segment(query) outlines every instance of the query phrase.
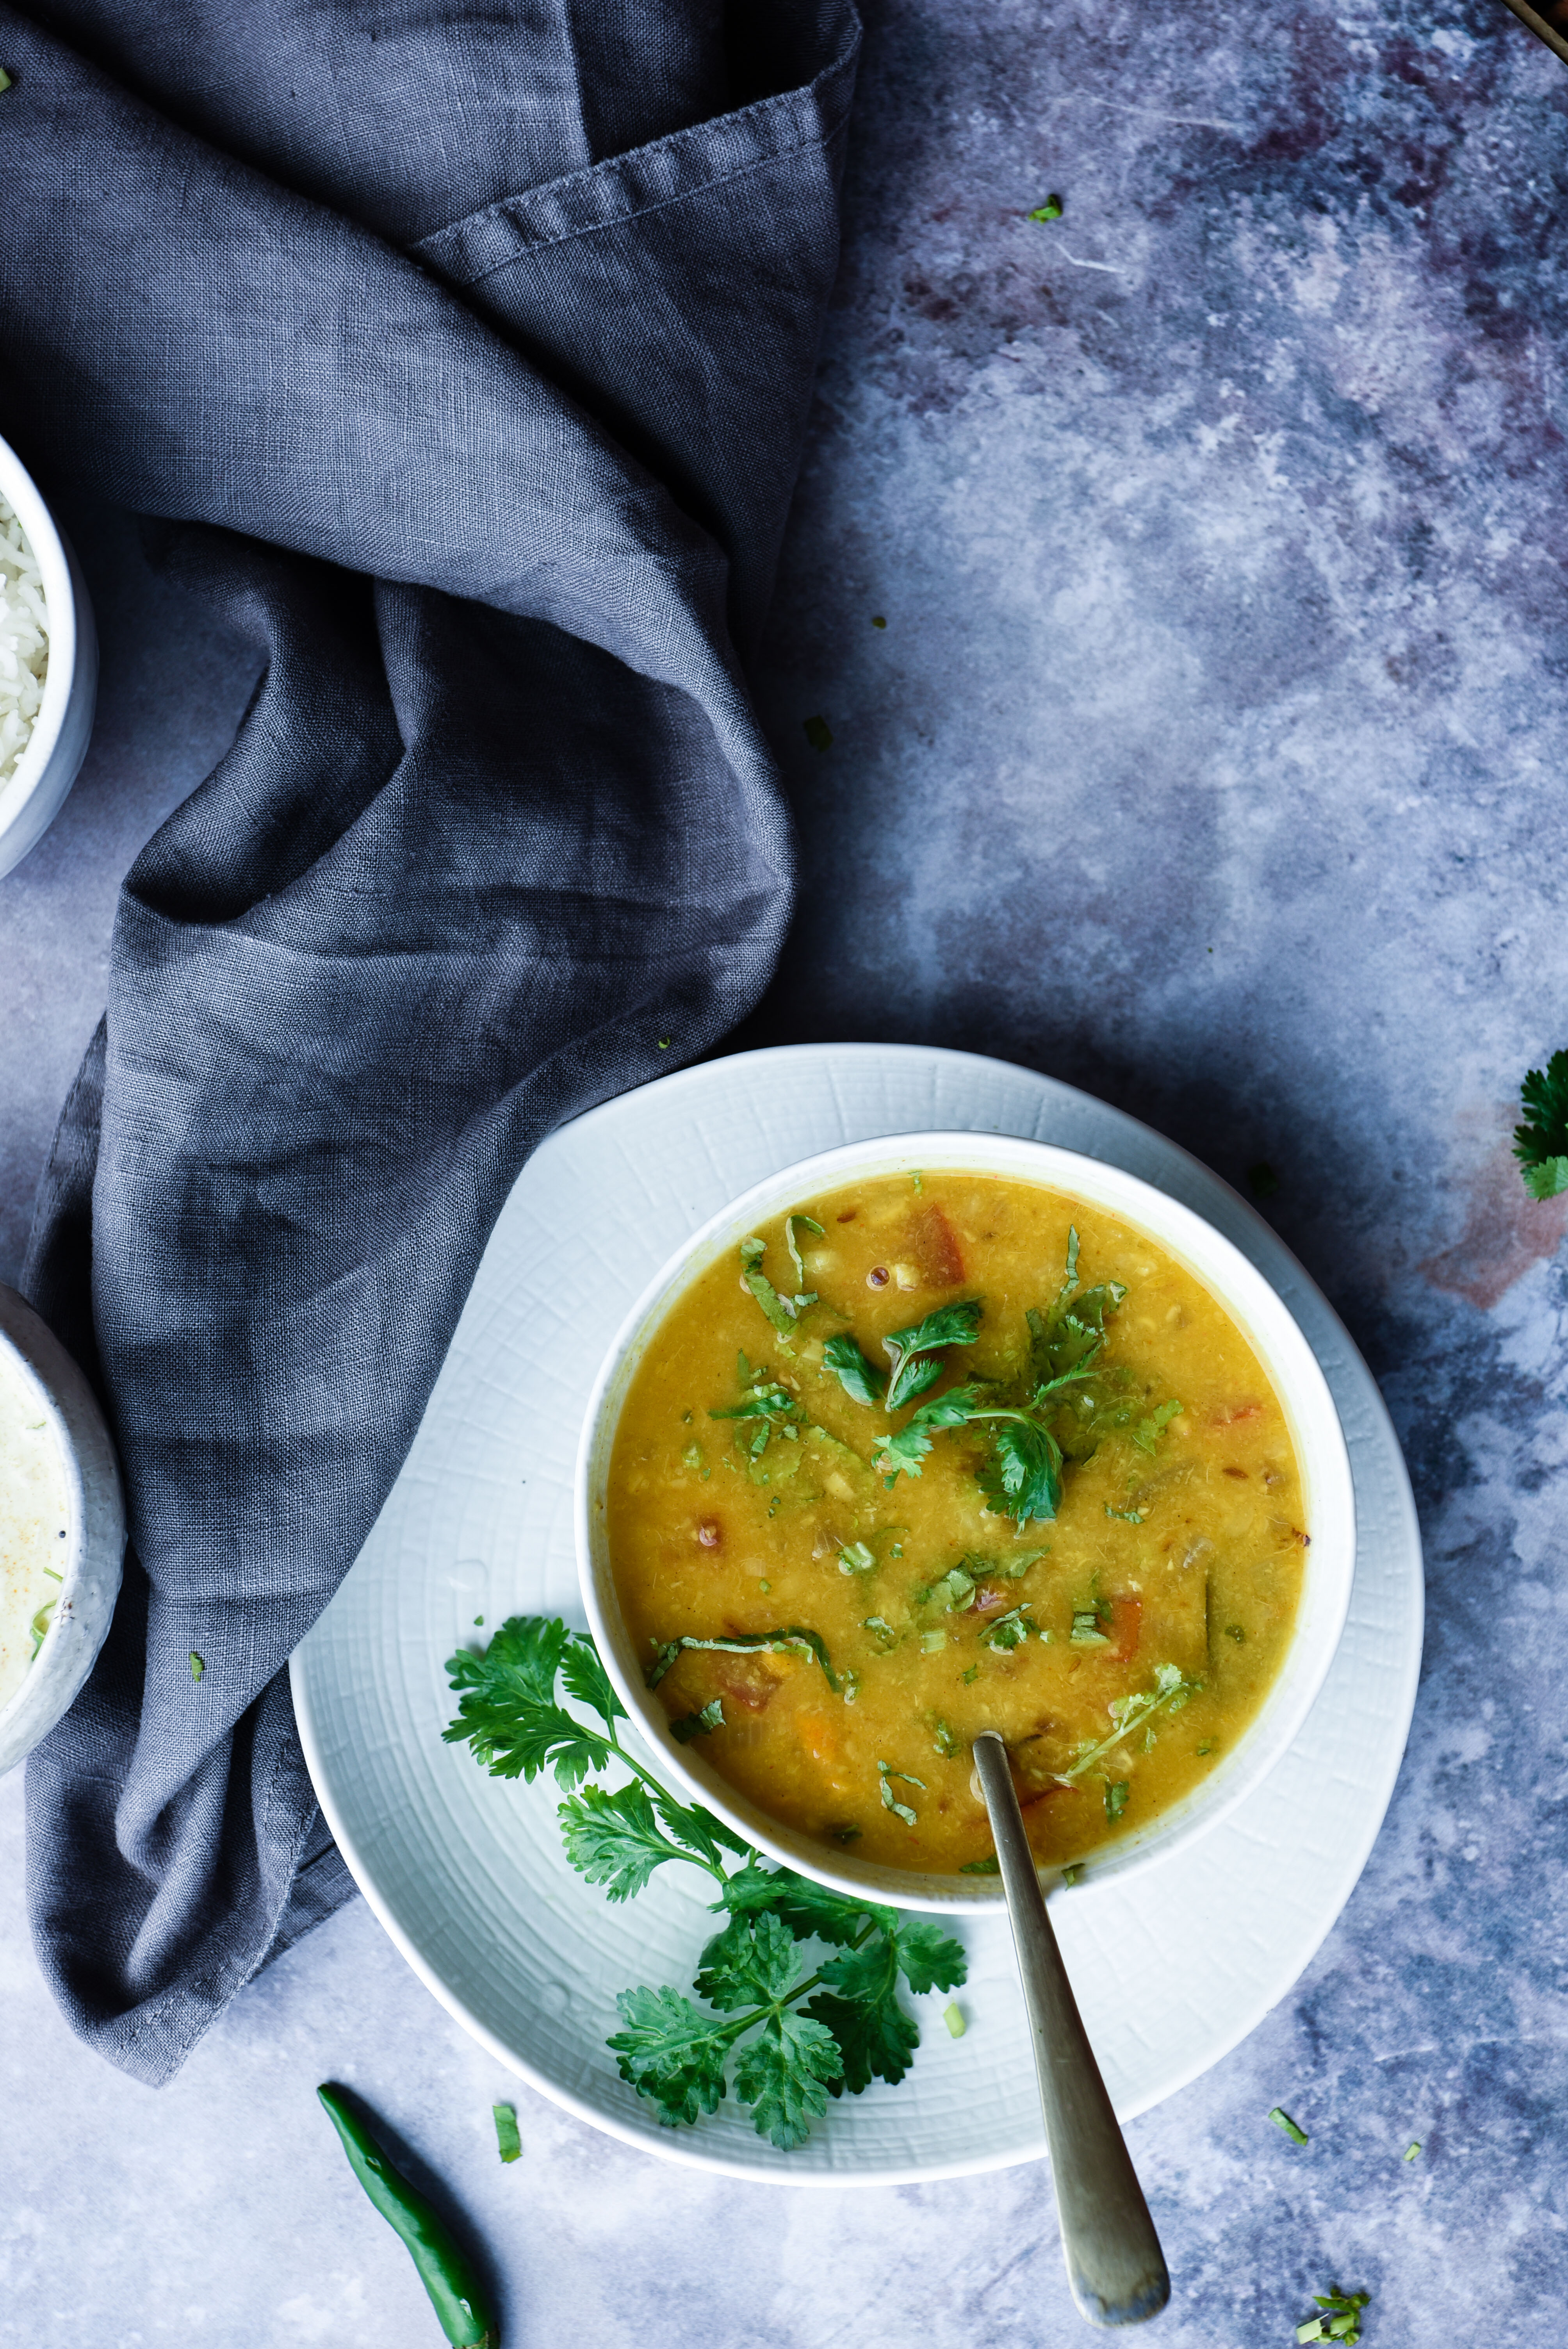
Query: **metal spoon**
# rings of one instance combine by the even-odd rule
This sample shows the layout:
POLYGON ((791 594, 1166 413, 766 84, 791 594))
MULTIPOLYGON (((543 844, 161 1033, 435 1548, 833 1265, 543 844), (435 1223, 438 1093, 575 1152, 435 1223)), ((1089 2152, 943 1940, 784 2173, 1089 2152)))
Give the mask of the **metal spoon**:
POLYGON ((1041 1892, 1004 1742, 996 1732, 985 1732, 973 1744, 975 1772, 985 1803, 1009 1910, 1031 2029, 1069 2285, 1079 2312, 1090 2324, 1106 2327, 1140 2323, 1160 2313, 1170 2299, 1169 2276, 1161 2245, 1075 2000, 1041 1892))

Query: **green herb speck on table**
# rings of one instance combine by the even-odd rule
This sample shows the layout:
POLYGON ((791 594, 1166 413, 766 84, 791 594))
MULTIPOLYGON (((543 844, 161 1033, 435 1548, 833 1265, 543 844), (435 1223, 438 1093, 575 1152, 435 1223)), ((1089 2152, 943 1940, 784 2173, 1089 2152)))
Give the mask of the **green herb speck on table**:
POLYGON ((1269 2111, 1268 2117, 1279 2127, 1296 2146, 1305 2146, 1310 2142, 1308 2135, 1282 2107, 1276 2106, 1269 2111))
POLYGON ((1351 2349, 1362 2341, 1361 2318, 1371 2296, 1366 2292, 1346 2294, 1332 2283, 1326 2293, 1312 2295, 1320 2314, 1296 2325, 1295 2337, 1298 2344, 1321 2342, 1345 2344, 1351 2349))
MULTIPOLYGON (((518 1616, 500 1626, 484 1652, 459 1651, 446 1666, 459 1705, 444 1740, 466 1744, 492 1775, 531 1782, 549 1768, 567 1795, 557 1809, 568 1861, 614 1903, 637 1896, 662 1866, 679 1861, 707 1873, 717 1894, 711 1908, 727 1920, 699 1953, 690 1997, 668 1985, 628 1988, 615 2000, 623 2027, 607 2040, 623 2077, 671 2128, 694 2125, 734 2091, 763 2137, 785 2151, 802 2143, 834 2095, 862 2093, 876 2077, 894 2085, 905 2076, 921 2035, 899 1992, 958 1989, 967 1977, 964 1950, 934 1922, 841 1895, 783 1868, 774 1868, 715 1815, 678 1801, 623 1746, 615 1725, 626 1717, 591 1640, 553 1619, 518 1616), (630 1781, 613 1789, 589 1781, 616 1766, 630 1781)), ((830 1669, 815 1636, 798 1629, 775 1636, 812 1651, 826 1674, 830 1669)), ((888 1779, 919 1786, 921 1781, 878 1765, 883 1800, 898 1810, 888 1779)))
POLYGON ((499 2159, 504 2164, 514 2163, 521 2158, 522 2150, 515 2107, 510 2105, 497 2104, 492 2106, 492 2116, 497 2137, 499 2159))
POLYGON ((1531 1070, 1522 1082, 1522 1101, 1528 1118, 1514 1130, 1513 1154, 1520 1160, 1526 1190, 1540 1202, 1568 1191, 1568 1050, 1554 1052, 1543 1071, 1531 1070))

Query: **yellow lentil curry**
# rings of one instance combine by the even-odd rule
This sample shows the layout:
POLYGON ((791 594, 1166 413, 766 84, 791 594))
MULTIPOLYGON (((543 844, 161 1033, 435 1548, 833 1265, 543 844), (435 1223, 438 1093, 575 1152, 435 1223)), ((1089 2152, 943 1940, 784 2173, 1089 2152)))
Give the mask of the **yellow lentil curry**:
POLYGON ((1043 1864, 1072 1863, 1185 1795, 1245 1729, 1282 1661, 1296 1610, 1307 1543, 1296 1461, 1281 1406, 1243 1333, 1202 1283, 1143 1233, 1114 1216, 1037 1185, 972 1174, 871 1178, 815 1199, 743 1242, 694 1281, 668 1312, 632 1381, 615 1438, 607 1495, 609 1547, 624 1618, 679 1738, 695 1740, 723 1777, 779 1823, 874 1863, 946 1872, 995 1872, 985 1813, 971 1787, 970 1742, 986 1727, 1006 1738, 1034 1849, 1043 1864))

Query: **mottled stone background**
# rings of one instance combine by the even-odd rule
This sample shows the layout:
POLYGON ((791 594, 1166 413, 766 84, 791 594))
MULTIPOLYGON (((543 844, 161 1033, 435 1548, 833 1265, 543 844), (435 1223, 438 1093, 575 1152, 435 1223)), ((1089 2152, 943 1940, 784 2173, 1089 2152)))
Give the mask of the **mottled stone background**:
MULTIPOLYGON (((1130 2132, 1177 2277, 1165 2349, 1282 2349, 1326 2281, 1371 2290, 1367 2349, 1560 2349, 1567 2333, 1564 1685, 1563 1213, 1525 1201, 1506 1147, 1520 1075, 1568 1037, 1562 773, 1568 761, 1567 72, 1493 1, 1242 12, 1205 0, 1157 10, 893 4, 872 7, 849 186, 847 253, 762 685, 800 822, 801 914, 776 987, 744 1039, 921 1038, 1011 1056, 1081 1083, 1168 1131, 1235 1181, 1265 1159, 1280 1181, 1264 1206, 1344 1313, 1379 1376, 1409 1452, 1429 1551, 1429 1652, 1408 1763, 1366 1878, 1295 1994, 1231 2059, 1130 2132), (1296 2150, 1264 2118, 1279 2100, 1312 2132, 1296 2150)), ((872 2194, 779 2192, 699 2178, 620 2148, 514 2089, 429 2000, 357 1903, 263 1978, 160 2096, 88 2059, 53 2015, 25 1943, 18 1779, 0 1785, 1 2343, 7 2349, 278 2348, 348 2340, 418 2349, 433 2335, 418 2288, 344 2176, 308 2091, 334 2071, 370 2089, 490 2244, 518 2347, 1027 2349, 1080 2338, 1065 2297, 1045 2171, 872 2194), (495 2164, 487 2106, 517 2093, 527 2154, 515 2170, 495 2164)), ((98 1007, 114 885, 135 846, 221 751, 253 683, 242 654, 143 566, 130 525, 70 500, 105 637, 103 719, 89 768, 55 833, 0 891, 0 1276, 14 1270, 48 1128, 98 1007)))

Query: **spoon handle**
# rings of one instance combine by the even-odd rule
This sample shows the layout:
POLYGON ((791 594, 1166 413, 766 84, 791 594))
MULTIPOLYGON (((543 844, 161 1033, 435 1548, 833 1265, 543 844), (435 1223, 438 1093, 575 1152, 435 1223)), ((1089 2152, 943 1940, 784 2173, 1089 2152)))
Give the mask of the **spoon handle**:
POLYGON ((985 1732, 974 1741, 974 1761, 988 1814, 1013 1929, 1034 2048, 1069 2284, 1079 2312, 1092 2324, 1105 2327, 1139 2323, 1157 2314, 1170 2300, 1170 2282, 1161 2247, 1076 2002, 1041 1892, 1004 1743, 995 1732, 985 1732))

